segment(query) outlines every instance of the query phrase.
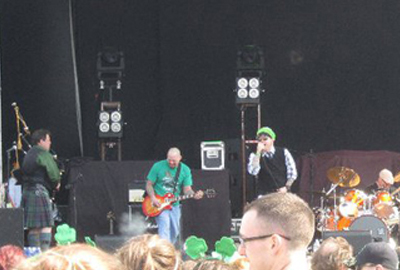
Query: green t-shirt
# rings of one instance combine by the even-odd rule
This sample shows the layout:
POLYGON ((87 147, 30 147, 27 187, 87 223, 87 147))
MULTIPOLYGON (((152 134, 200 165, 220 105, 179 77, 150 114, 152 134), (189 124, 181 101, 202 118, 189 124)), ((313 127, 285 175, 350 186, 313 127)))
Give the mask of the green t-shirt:
MULTIPOLYGON (((154 183, 153 186, 156 194, 163 196, 167 193, 173 193, 175 184, 174 178, 177 171, 177 167, 173 169, 170 167, 167 160, 162 160, 155 163, 148 174, 147 179, 154 183)), ((174 194, 176 196, 180 196, 182 189, 182 187, 191 186, 193 182, 192 180, 192 176, 190 168, 186 165, 180 161, 181 169, 176 190, 174 194)))

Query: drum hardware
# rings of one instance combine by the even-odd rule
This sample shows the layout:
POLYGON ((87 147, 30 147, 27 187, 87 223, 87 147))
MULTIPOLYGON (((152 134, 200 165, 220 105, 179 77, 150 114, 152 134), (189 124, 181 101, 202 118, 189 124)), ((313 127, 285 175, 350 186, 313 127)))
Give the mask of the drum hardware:
POLYGON ((330 188, 326 193, 324 188, 322 191, 309 191, 312 193, 320 195, 320 207, 316 209, 317 223, 317 229, 322 232, 326 231, 357 230, 370 230, 375 241, 388 241, 390 233, 395 225, 399 224, 399 212, 394 202, 400 202, 394 195, 400 192, 400 187, 391 193, 384 191, 380 191, 373 195, 367 195, 361 190, 355 188, 360 182, 360 177, 354 170, 344 167, 335 167, 328 170, 327 175, 328 179, 332 183, 330 188), (338 198, 336 195, 336 189, 338 186, 343 187, 353 188, 346 191, 337 204, 338 198), (333 199, 333 207, 327 207, 328 199, 333 199))
POLYGON ((342 230, 350 225, 351 219, 358 216, 358 212, 357 205, 354 205, 353 202, 340 205, 343 207, 338 209, 337 204, 336 190, 337 186, 344 187, 353 187, 357 186, 360 182, 360 178, 358 174, 353 170, 349 168, 343 167, 332 167, 327 172, 327 176, 332 184, 330 190, 326 194, 328 197, 333 191, 334 204, 333 215, 334 225, 334 229, 342 230), (341 216, 337 215, 339 210, 340 215, 341 216))

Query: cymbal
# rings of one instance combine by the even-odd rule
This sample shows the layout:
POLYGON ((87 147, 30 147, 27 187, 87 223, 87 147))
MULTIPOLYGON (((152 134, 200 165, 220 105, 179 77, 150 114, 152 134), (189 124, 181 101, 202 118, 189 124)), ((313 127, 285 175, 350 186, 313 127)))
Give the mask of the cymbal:
POLYGON ((397 182, 395 183, 400 182, 400 171, 395 175, 394 180, 394 182, 397 182))
POLYGON ((341 187, 353 187, 357 186, 360 182, 360 178, 358 174, 352 169, 345 167, 332 167, 334 168, 330 168, 327 172, 327 176, 330 181, 334 184, 338 184, 341 187))

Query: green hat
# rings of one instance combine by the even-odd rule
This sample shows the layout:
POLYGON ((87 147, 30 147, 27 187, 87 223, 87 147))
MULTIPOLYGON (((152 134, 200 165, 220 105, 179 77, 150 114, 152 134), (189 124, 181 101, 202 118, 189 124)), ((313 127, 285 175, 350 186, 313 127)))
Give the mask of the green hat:
POLYGON ((276 139, 276 135, 274 131, 271 128, 267 127, 264 127, 260 128, 257 132, 257 137, 263 134, 267 134, 269 136, 274 140, 276 139))

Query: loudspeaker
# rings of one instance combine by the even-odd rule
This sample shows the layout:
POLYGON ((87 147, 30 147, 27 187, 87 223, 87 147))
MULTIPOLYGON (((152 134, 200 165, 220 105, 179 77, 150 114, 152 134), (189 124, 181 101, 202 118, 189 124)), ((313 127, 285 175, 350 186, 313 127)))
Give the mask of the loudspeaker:
POLYGON ((97 246, 107 252, 113 253, 118 249, 123 246, 124 243, 128 241, 131 238, 127 236, 107 235, 95 235, 95 242, 97 246))
POLYGON ((372 234, 370 230, 352 230, 350 231, 326 231, 322 233, 322 239, 324 240, 330 237, 340 237, 338 236, 345 238, 353 247, 353 251, 355 256, 366 244, 373 242, 372 234))
POLYGON ((0 208, 0 236, 1 234, 0 241, 0 246, 10 244, 18 246, 22 248, 24 247, 24 223, 23 208, 0 208))

